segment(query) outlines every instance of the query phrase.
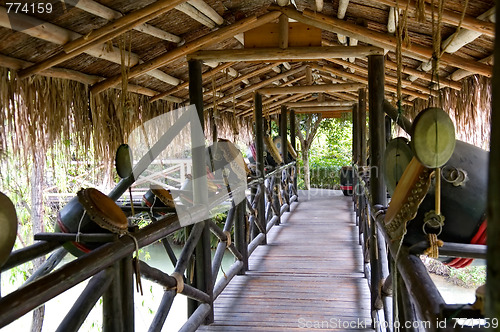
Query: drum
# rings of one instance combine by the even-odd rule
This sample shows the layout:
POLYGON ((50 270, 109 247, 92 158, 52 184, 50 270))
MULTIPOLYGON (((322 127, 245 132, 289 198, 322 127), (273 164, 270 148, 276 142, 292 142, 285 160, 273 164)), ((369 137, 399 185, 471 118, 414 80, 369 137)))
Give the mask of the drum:
MULTIPOLYGON (((112 232, 122 234, 126 233, 128 228, 128 221, 124 213, 110 197, 93 188, 81 189, 77 194, 77 197, 73 198, 64 208, 59 211, 57 221, 55 228, 55 232, 72 233, 108 233, 112 232)), ((94 249, 103 244, 101 243, 84 243, 70 242, 63 245, 72 254, 77 257, 94 249)))
POLYGON ((389 194, 392 196, 397 185, 404 171, 413 157, 413 153, 406 138, 400 137, 393 139, 387 144, 384 156, 384 176, 389 194))
POLYGON ((0 192, 0 259, 0 267, 2 267, 8 259, 16 240, 18 222, 17 221, 17 216, 14 204, 12 202, 7 196, 0 192))
MULTIPOLYGON (((472 145, 457 140, 454 152, 442 169, 441 194, 441 213, 446 218, 439 238, 445 242, 470 243, 479 231, 485 217, 487 202, 488 172, 488 152, 472 145)), ((427 239, 423 230, 425 213, 434 209, 435 195, 434 186, 432 183, 427 195, 420 206, 416 217, 408 225, 404 243, 410 245, 427 239)), ((426 225, 425 232, 439 233, 440 229, 429 229, 426 225)))
MULTIPOLYGON (((295 150, 289 141, 287 139, 287 146, 288 156, 288 160, 296 160, 297 158, 297 154, 295 150)), ((281 156, 282 156, 282 141, 280 136, 278 136, 273 139, 273 142, 278 150, 281 156)))
POLYGON ((340 177, 340 187, 342 191, 345 196, 351 196, 353 193, 353 171, 351 166, 345 166, 341 168, 340 177))

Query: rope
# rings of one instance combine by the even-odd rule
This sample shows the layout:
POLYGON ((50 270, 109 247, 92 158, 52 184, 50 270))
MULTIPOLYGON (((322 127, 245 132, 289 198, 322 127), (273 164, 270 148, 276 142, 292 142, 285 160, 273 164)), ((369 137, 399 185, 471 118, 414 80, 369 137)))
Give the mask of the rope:
POLYGON ((438 240, 437 235, 429 232, 428 236, 429 244, 429 248, 426 249, 423 254, 428 256, 428 257, 436 259, 439 258, 439 247, 442 247, 444 243, 443 242, 442 240, 438 240))
POLYGON ((173 272, 170 276, 174 278, 176 281, 176 291, 177 293, 181 293, 184 289, 184 280, 183 275, 177 272, 173 272))
POLYGON ((78 228, 76 236, 76 242, 82 242, 80 241, 81 229, 81 225, 86 213, 86 210, 84 210, 84 211, 78 225, 78 228))
POLYGON ((230 246, 232 242, 231 237, 231 233, 228 231, 224 231, 223 233, 225 234, 227 239, 226 240, 226 246, 228 247, 230 246))
POLYGON ((134 270, 136 277, 136 288, 137 292, 140 292, 141 296, 143 295, 143 291, 142 287, 140 270, 139 259, 139 245, 137 239, 131 234, 127 232, 128 233, 124 234, 132 238, 134 242, 135 246, 135 248, 136 256, 133 258, 134 270))

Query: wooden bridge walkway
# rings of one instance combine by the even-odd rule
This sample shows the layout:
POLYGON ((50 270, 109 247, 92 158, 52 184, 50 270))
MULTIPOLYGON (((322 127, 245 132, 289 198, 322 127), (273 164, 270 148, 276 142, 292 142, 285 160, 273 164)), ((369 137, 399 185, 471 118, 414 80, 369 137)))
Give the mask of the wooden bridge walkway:
POLYGON ((249 260, 249 271, 243 276, 236 276, 215 302, 215 323, 200 327, 199 331, 250 331, 341 330, 345 331, 370 330, 370 301, 368 285, 363 272, 362 252, 357 239, 358 232, 354 222, 352 198, 343 196, 340 191, 314 189, 308 192, 301 190, 298 204, 280 226, 273 227, 268 235, 268 244, 259 246, 249 260))

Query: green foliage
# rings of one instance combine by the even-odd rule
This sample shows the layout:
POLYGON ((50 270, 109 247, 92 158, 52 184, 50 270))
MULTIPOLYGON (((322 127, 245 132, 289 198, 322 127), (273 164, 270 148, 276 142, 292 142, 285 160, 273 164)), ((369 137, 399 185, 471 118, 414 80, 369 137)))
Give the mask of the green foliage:
POLYGON ((455 283, 463 286, 472 288, 481 286, 481 285, 485 284, 486 280, 486 266, 469 266, 461 269, 450 268, 449 274, 449 278, 455 283))
MULTIPOLYGON (((317 188, 334 189, 339 189, 340 181, 340 171, 342 167, 350 165, 352 160, 352 116, 350 115, 337 119, 326 119, 322 120, 320 127, 311 147, 309 153, 309 161, 311 180, 311 187, 317 188)), ((299 189, 304 189, 304 182, 303 177, 299 177, 298 182, 299 189)), ((300 168, 300 174, 304 174, 302 160, 298 160, 298 164, 300 168)))

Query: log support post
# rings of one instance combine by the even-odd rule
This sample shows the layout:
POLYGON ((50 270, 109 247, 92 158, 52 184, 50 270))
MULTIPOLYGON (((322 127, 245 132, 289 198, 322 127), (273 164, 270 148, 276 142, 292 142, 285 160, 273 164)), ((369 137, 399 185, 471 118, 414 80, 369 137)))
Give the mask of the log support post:
MULTIPOLYGON (((365 232, 366 228, 365 210, 365 201, 364 194, 360 185, 360 179, 366 165, 366 93, 366 87, 358 90, 358 96, 357 111, 355 115, 357 126, 358 135, 357 150, 358 155, 357 158, 358 172, 356 175, 358 181, 354 190, 358 194, 358 198, 359 230, 359 238, 362 239, 361 234, 363 234, 363 239, 364 243, 367 243, 369 234, 365 232)), ((366 248, 366 245, 363 247, 366 248)))
MULTIPOLYGON (((189 90, 190 104, 195 105, 201 127, 201 129, 191 121, 192 159, 193 163, 192 167, 193 183, 193 200, 195 205, 203 205, 208 203, 208 191, 206 179, 205 138, 203 130, 204 126, 203 100, 202 81, 202 71, 201 62, 197 60, 188 60, 189 74, 189 90)), ((211 257, 211 247, 210 240, 211 234, 208 223, 201 221, 204 225, 202 234, 195 250, 195 271, 194 275, 193 286, 206 293, 213 299, 213 283, 211 257)), ((188 302, 188 313, 190 317, 201 303, 190 299, 188 302)), ((214 319, 213 312, 213 303, 209 303, 211 309, 204 322, 206 324, 212 323, 214 319)))
POLYGON ((246 214, 246 202, 245 200, 236 205, 235 220, 235 229, 234 233, 236 249, 241 253, 242 257, 243 265, 241 269, 238 274, 243 275, 248 269, 248 251, 247 230, 248 228, 246 214))
MULTIPOLYGON (((281 147, 281 151, 284 164, 286 164, 290 161, 288 158, 288 110, 287 106, 283 105, 281 107, 281 121, 280 125, 281 147)), ((289 185, 288 178, 290 175, 290 171, 288 168, 285 173, 287 178, 288 179, 284 179, 285 183, 287 187, 285 193, 289 199, 292 195, 289 189, 289 185)), ((289 212, 290 210, 290 205, 289 203, 286 211, 289 212)))
MULTIPOLYGON (((385 149, 385 123, 383 106, 384 98, 384 82, 385 76, 384 61, 384 57, 379 55, 373 55, 368 57, 368 68, 369 110, 370 144, 370 191, 373 205, 379 204, 385 206, 387 205, 387 197, 385 184, 383 176, 383 157, 385 149)), ((379 250, 380 248, 378 243, 377 228, 373 220, 370 229, 370 252, 371 274, 371 300, 372 320, 377 310, 382 309, 382 299, 379 285, 382 277, 381 257, 379 257, 379 250)))
MULTIPOLYGON (((256 155, 257 176, 260 181, 258 185, 258 193, 260 190, 260 195, 257 204, 257 221, 261 227, 260 228, 265 232, 266 229, 265 207, 265 186, 264 181, 265 177, 264 162, 264 122, 262 104, 262 95, 256 91, 254 99, 254 110, 255 132, 256 155)), ((267 241, 266 237, 265 237, 262 243, 266 245, 267 241)), ((254 238, 258 229, 254 227, 254 238)))
MULTIPOLYGON (((290 139, 291 145, 295 151, 297 151, 296 142, 296 114, 295 110, 292 109, 290 112, 290 139)), ((296 164, 295 169, 293 176, 293 182, 294 188, 296 193, 298 193, 297 180, 297 173, 298 169, 296 164)), ((298 201, 298 197, 297 195, 297 199, 298 201)))
POLYGON ((354 166, 358 164, 358 151, 359 137, 358 122, 357 111, 358 107, 355 103, 352 110, 352 149, 353 183, 352 182, 353 190, 353 194, 352 198, 354 203, 355 215, 355 219, 356 225, 359 225, 359 213, 358 194, 356 190, 358 186, 358 179, 357 174, 354 170, 354 166))
POLYGON ((134 319, 134 279, 133 261, 131 257, 126 257, 120 261, 120 272, 121 282, 120 284, 121 288, 122 300, 123 326, 123 332, 133 332, 135 324, 134 319))
POLYGON ((117 332, 124 331, 123 324, 122 298, 121 287, 121 279, 120 262, 116 262, 113 266, 108 269, 112 269, 113 280, 110 285, 106 291, 103 295, 103 332, 117 332))
MULTIPOLYGON (((494 92, 492 99, 491 120, 491 136, 490 145, 489 168, 488 203, 488 220, 487 239, 496 239, 500 238, 500 174, 497 167, 500 163, 500 96, 494 92)), ((486 317, 493 318, 500 318, 500 260, 497 258, 500 253, 500 241, 493 240, 488 242, 487 253, 487 266, 486 317)), ((493 72, 492 91, 498 91, 500 87, 500 63, 495 62, 493 72)), ((500 39, 495 39, 494 55, 500 56, 500 39)), ((497 37, 500 33, 500 26, 496 24, 496 29, 497 37)), ((500 16, 500 7, 497 7, 496 14, 500 16)))

